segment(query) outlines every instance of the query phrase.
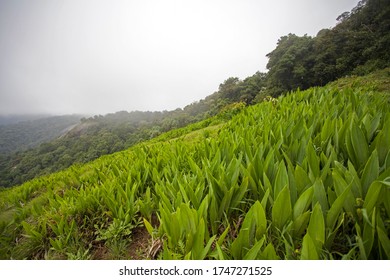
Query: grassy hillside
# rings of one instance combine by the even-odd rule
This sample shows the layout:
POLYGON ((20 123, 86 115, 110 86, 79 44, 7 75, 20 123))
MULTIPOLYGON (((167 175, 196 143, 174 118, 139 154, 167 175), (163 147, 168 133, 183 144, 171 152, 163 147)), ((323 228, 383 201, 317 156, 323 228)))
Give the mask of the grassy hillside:
MULTIPOLYGON (((214 123, 210 120, 164 135, 152 141, 142 143, 122 152, 100 158, 88 164, 74 166, 64 171, 30 181, 20 186, 0 192, 0 256, 4 259, 123 259, 127 258, 190 259, 390 259, 390 115, 389 88, 380 89, 360 83, 356 77, 326 87, 294 92, 277 99, 268 98, 260 104, 243 109, 226 124, 214 123)), ((389 75, 388 69, 380 75, 389 75)))

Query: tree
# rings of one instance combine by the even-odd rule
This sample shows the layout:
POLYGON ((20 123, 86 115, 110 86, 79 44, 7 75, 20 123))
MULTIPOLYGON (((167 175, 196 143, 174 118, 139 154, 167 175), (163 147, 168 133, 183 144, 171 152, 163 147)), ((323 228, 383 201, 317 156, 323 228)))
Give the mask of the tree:
POLYGON ((256 96, 260 94, 266 86, 266 82, 267 76, 265 73, 257 72, 255 74, 251 76, 244 79, 240 86, 240 102, 243 102, 248 105, 253 104, 256 97, 256 96))
POLYGON ((240 82, 239 78, 235 77, 230 77, 221 84, 219 86, 219 92, 222 98, 225 98, 230 100, 231 101, 238 101, 239 99, 239 82, 240 82))
POLYGON ((282 37, 278 41, 276 49, 267 55, 269 61, 266 68, 269 69, 268 76, 268 84, 270 93, 275 97, 283 92, 292 90, 299 87, 304 89, 310 87, 312 84, 313 79, 311 72, 314 63, 313 48, 314 41, 311 37, 306 35, 302 37, 300 37, 294 34, 290 34, 282 37))

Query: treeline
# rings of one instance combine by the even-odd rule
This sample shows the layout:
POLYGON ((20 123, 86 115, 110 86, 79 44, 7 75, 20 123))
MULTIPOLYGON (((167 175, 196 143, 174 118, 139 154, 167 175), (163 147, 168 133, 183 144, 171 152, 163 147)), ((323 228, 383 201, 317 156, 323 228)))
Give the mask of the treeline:
POLYGON ((281 37, 275 49, 266 56, 270 59, 267 65, 269 71, 267 81, 268 93, 275 96, 287 91, 293 90, 297 88, 306 89, 313 86, 320 86, 344 76, 353 74, 358 75, 368 74, 374 70, 384 68, 390 65, 390 0, 363 0, 350 12, 345 12, 336 19, 340 22, 334 28, 320 30, 316 37, 304 36, 300 37, 293 34, 281 37))
POLYGON ((225 117, 229 116, 229 110, 236 108, 235 103, 240 103, 239 106, 255 104, 268 96, 277 96, 283 93, 298 88, 305 89, 310 87, 323 85, 340 77, 353 74, 366 74, 375 70, 390 66, 390 0, 363 0, 350 12, 344 13, 337 18, 339 22, 334 28, 321 30, 316 37, 289 35, 281 37, 275 49, 267 55, 269 61, 267 65, 268 73, 257 73, 242 80, 232 76, 220 84, 218 91, 181 109, 159 112, 120 112, 81 120, 81 123, 63 137, 23 152, 0 156, 0 186, 8 187, 22 183, 37 176, 54 172, 65 168, 75 163, 85 163, 106 154, 122 150, 142 141, 150 139, 170 130, 184 126, 220 114, 225 117))

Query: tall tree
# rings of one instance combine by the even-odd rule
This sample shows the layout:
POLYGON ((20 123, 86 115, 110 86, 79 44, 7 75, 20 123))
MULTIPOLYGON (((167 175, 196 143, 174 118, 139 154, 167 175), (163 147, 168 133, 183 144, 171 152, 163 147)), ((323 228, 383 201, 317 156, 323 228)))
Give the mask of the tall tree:
POLYGON ((269 61, 266 68, 269 69, 268 76, 268 84, 270 93, 275 96, 287 91, 300 87, 301 88, 306 88, 312 85, 312 78, 309 76, 314 63, 313 52, 313 39, 307 35, 300 37, 294 34, 290 34, 282 37, 278 41, 276 49, 267 55, 269 61))

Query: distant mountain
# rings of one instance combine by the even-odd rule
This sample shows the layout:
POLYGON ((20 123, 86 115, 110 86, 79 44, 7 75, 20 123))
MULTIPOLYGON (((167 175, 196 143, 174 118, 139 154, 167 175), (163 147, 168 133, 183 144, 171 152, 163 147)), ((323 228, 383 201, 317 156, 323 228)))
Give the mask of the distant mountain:
POLYGON ((24 150, 35 147, 44 142, 50 141, 60 136, 69 130, 75 125, 80 122, 80 119, 84 116, 78 115, 50 116, 52 117, 40 115, 39 116, 35 115, 17 115, 13 116, 4 116, 0 117, 0 154, 9 154, 18 151, 24 150))
POLYGON ((25 121, 31 121, 39 119, 47 118, 51 117, 51 115, 43 114, 12 114, 10 115, 0 115, 0 126, 14 124, 25 121))

